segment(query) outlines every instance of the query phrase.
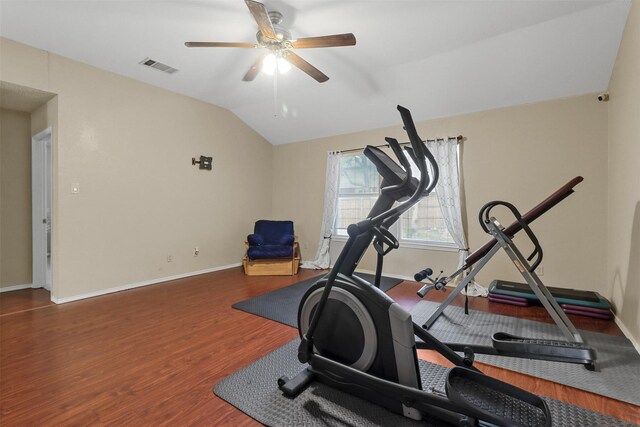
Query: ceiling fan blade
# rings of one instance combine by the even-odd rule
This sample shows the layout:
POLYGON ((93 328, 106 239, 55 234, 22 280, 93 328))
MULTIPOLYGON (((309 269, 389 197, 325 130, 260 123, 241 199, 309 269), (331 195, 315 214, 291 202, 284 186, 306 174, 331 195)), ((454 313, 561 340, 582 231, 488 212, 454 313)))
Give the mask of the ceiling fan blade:
POLYGON ((291 51, 287 51, 283 56, 283 58, 313 78, 317 81, 321 83, 325 82, 330 78, 299 56, 291 51))
POLYGON ((292 41, 291 42, 293 48, 316 48, 329 47, 348 46, 352 46, 356 44, 356 39, 353 33, 345 33, 347 34, 342 34, 323 36, 302 38, 292 41))
POLYGON ((245 81, 253 81, 262 68, 262 64, 264 60, 267 55, 267 53, 265 53, 260 56, 247 72, 243 78, 242 80, 245 81))
POLYGON ((261 3, 251 0, 245 0, 245 2, 258 25, 260 32, 267 38, 272 39, 276 39, 276 35, 272 24, 265 6, 261 3))
POLYGON ((230 47, 249 48, 253 48, 257 47, 257 44, 253 43, 231 42, 185 42, 185 47, 230 47))

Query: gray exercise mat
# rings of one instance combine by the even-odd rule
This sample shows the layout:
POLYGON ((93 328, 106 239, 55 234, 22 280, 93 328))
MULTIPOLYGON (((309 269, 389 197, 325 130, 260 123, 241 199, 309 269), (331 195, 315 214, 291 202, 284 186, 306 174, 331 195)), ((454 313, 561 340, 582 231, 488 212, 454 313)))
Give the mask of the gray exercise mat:
MULTIPOLYGON (((542 378, 636 405, 640 405, 640 356, 629 340, 625 337, 580 330, 582 337, 597 352, 596 371, 589 371, 580 365, 540 360, 476 354, 477 361, 542 378)), ((491 346, 491 335, 496 332, 505 332, 520 336, 534 338, 565 339, 556 324, 540 322, 472 310, 465 316, 463 308, 449 305, 428 331, 443 342, 465 343, 491 346)), ((430 301, 421 301, 410 310, 415 323, 422 325, 437 308, 440 304, 430 301)))
MULTIPOLYGON (((435 420, 417 422, 393 413, 373 404, 322 384, 314 382, 295 399, 285 397, 277 387, 277 380, 282 374, 292 377, 304 368, 296 359, 298 340, 294 340, 218 383, 214 389, 214 393, 259 422, 269 426, 402 426, 441 427, 442 423, 435 420)), ((564 403, 550 398, 545 398, 551 410, 554 427, 594 426, 605 427, 629 426, 633 425, 612 417, 564 403)), ((419 364, 424 390, 434 387, 439 390, 444 390, 444 383, 448 369, 441 366, 420 360, 419 364)))
MULTIPOLYGON (((246 300, 232 305, 233 309, 234 308, 297 328, 297 324, 298 306, 305 292, 318 280, 325 275, 320 275, 251 299, 246 300)), ((382 276, 380 284, 380 289, 385 292, 402 282, 402 279, 398 279, 382 276)), ((363 273, 354 273, 358 276, 371 283, 376 279, 374 275, 363 273)))

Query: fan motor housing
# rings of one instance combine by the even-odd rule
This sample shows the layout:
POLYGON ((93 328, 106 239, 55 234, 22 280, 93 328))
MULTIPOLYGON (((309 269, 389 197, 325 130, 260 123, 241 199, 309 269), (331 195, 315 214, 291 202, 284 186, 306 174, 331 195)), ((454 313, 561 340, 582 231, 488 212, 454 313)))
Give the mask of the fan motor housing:
POLYGON ((273 49, 283 49, 282 43, 291 39, 291 35, 289 31, 281 25, 280 25, 283 19, 283 15, 277 11, 269 11, 268 15, 276 35, 276 39, 271 39, 263 35, 261 31, 256 32, 256 38, 259 44, 262 46, 273 49))

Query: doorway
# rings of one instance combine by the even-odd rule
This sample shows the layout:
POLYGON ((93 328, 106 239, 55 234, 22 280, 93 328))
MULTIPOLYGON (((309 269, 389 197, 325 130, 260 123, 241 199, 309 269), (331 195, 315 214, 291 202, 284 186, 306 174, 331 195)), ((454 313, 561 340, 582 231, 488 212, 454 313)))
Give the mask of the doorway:
POLYGON ((43 287, 51 292, 52 274, 51 270, 52 214, 52 128, 50 127, 32 137, 32 257, 32 288, 38 288, 43 287))

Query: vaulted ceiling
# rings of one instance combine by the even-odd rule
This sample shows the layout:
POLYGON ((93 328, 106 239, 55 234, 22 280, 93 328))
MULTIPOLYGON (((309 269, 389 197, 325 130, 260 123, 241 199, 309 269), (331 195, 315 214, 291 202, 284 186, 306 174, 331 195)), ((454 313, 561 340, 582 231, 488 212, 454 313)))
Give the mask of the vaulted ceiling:
POLYGON ((0 34, 7 38, 229 109, 273 144, 282 144, 397 124, 396 103, 410 108, 416 121, 601 91, 607 88, 630 5, 629 0, 605 1, 508 1, 264 0, 267 9, 282 12, 283 24, 295 38, 352 32, 357 38, 356 46, 297 50, 298 54, 331 78, 320 84, 296 68, 277 78, 261 73, 250 83, 241 79, 260 54, 259 50, 235 48, 185 48, 185 41, 256 42, 257 25, 243 0, 173 1, 0 1, 0 34), (179 69, 172 76, 138 64, 147 57, 179 69))

